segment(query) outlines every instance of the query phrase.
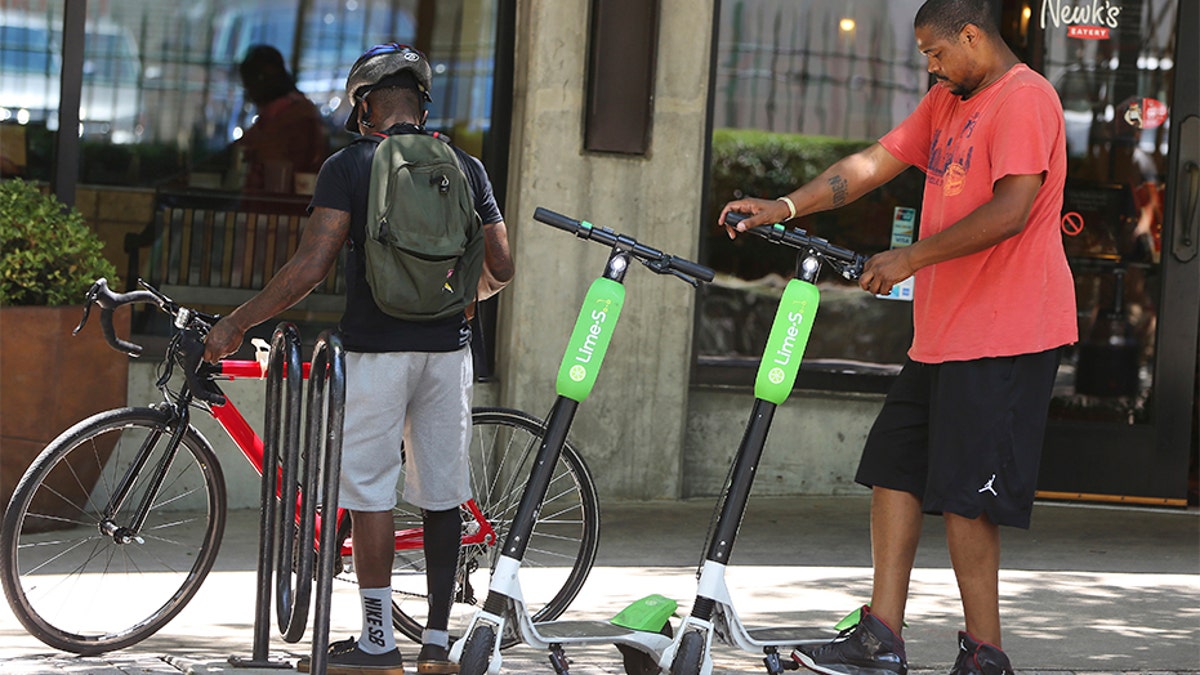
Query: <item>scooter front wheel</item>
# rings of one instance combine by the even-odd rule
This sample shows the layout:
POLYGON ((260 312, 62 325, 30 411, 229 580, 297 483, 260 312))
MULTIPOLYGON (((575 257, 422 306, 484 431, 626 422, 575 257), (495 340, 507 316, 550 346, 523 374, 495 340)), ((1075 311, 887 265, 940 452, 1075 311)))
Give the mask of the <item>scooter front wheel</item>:
POLYGON ((703 659, 703 654, 705 639, 700 631, 689 631, 682 637, 671 666, 671 675, 699 675, 703 659))
POLYGON ((459 675, 484 675, 488 669, 496 638, 493 626, 482 624, 475 627, 467 638, 462 652, 459 675))
MULTIPOLYGON (((486 596, 492 571, 514 518, 545 433, 545 422, 525 413, 504 408, 477 408, 473 410, 469 465, 472 496, 494 530, 495 539, 460 547, 448 628, 452 641, 460 638, 486 596)), ((533 622, 550 621, 561 615, 578 594, 592 568, 599 541, 599 500, 591 473, 579 451, 567 440, 555 465, 522 562, 523 600, 533 622)), ((392 570, 393 622, 400 632, 420 643, 429 610, 427 567, 422 547, 396 551, 392 570)), ((423 524, 421 509, 404 501, 400 493, 393 513, 396 531, 419 531, 423 524)), ((479 524, 466 514, 463 519, 464 535, 479 524)), ((502 636, 502 649, 519 642, 512 634, 502 636)), ((406 483, 403 472, 398 485, 406 483)))

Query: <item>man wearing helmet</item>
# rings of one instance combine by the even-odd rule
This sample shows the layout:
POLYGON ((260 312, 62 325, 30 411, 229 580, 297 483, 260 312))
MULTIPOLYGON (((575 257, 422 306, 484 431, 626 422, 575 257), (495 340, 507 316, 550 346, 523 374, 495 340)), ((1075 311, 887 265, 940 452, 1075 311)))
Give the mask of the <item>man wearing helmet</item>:
MULTIPOLYGON (((385 314, 376 304, 366 279, 364 246, 372 159, 376 143, 355 142, 331 156, 321 168, 310 207, 311 215, 297 251, 261 292, 216 324, 207 338, 205 358, 212 362, 237 350, 247 329, 289 308, 323 280, 346 244, 346 309, 339 326, 346 350, 346 399, 339 506, 352 512, 354 568, 359 582, 363 616, 361 636, 331 644, 327 673, 331 675, 368 672, 399 675, 403 670, 390 619, 392 566, 394 551, 392 511, 401 463, 401 443, 408 453, 404 500, 422 508, 430 610, 418 660, 419 673, 455 673, 458 667, 447 659, 448 625, 461 528, 458 505, 471 497, 467 462, 473 373, 466 314, 428 321, 407 321, 385 314)), ((432 72, 424 55, 410 47, 391 43, 372 47, 354 63, 347 80, 347 95, 353 107, 345 128, 361 135, 423 133, 432 72)), ((476 299, 491 297, 514 276, 505 227, 481 161, 454 147, 473 194, 475 210, 484 226, 485 254, 476 299)))

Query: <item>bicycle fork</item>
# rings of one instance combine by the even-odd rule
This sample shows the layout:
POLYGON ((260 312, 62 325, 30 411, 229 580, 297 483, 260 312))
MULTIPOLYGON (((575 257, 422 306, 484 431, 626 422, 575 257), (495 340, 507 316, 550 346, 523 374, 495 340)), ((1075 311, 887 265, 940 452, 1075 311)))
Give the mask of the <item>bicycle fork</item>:
POLYGON ((161 456, 157 462, 131 521, 125 525, 119 525, 114 518, 130 495, 137 478, 150 460, 151 456, 161 437, 161 432, 155 430, 144 440, 133 460, 118 483, 104 510, 104 516, 98 524, 100 534, 111 538, 118 544, 145 543, 139 533, 144 525, 150 509, 156 499, 183 439, 190 427, 190 413, 185 393, 173 407, 172 422, 175 426, 161 456))

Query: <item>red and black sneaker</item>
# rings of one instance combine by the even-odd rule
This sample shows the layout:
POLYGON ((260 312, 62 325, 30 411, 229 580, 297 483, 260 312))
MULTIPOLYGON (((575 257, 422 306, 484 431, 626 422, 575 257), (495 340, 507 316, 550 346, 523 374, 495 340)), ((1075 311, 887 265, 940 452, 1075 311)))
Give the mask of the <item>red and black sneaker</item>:
POLYGON ((843 631, 830 643, 815 647, 802 646, 793 651, 792 656, 795 661, 815 672, 833 675, 907 675, 907 666, 903 639, 884 622, 871 614, 868 606, 863 606, 858 624, 843 631))
POLYGON ((960 631, 958 635, 959 649, 958 656, 950 675, 1015 675, 1010 662, 1006 654, 999 648, 991 644, 979 641, 965 631, 960 631))

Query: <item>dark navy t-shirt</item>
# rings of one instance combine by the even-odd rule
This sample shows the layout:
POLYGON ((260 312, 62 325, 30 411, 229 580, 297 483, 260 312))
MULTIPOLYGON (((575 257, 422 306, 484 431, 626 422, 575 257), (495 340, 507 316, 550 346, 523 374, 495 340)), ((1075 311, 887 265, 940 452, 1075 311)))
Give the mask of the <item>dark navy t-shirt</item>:
MULTIPOLYGON (((375 303, 366 277, 364 246, 371 164, 377 143, 359 139, 327 158, 320 171, 309 208, 323 207, 350 213, 350 229, 345 263, 346 307, 340 325, 344 347, 349 351, 368 352, 412 351, 425 352, 448 352, 462 348, 470 342, 470 328, 464 314, 422 323, 402 320, 384 313, 375 303)), ((489 179, 481 162, 460 149, 453 147, 473 192, 475 209, 484 224, 501 222, 502 218, 489 179)), ((386 133, 420 133, 415 126, 405 124, 389 128, 386 133)))

